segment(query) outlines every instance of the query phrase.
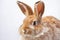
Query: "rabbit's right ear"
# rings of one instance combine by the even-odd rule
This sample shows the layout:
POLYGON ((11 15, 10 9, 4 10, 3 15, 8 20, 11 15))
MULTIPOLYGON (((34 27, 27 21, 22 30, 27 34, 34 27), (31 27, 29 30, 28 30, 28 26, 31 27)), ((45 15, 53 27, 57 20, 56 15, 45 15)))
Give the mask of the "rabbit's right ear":
POLYGON ((34 13, 37 17, 41 17, 43 15, 45 6, 44 3, 45 2, 39 1, 35 3, 34 8, 34 13))
POLYGON ((31 8, 31 7, 24 3, 19 1, 17 1, 17 3, 19 7, 26 16, 34 14, 33 13, 33 12, 31 8))

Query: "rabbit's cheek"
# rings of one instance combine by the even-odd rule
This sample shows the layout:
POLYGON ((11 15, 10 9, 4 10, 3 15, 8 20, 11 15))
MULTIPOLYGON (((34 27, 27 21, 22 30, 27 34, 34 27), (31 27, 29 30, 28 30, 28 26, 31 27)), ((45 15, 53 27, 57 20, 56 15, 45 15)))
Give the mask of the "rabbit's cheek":
POLYGON ((41 33, 42 30, 36 30, 36 34, 41 33))
POLYGON ((39 32, 40 31, 36 31, 36 33, 35 37, 39 37, 39 36, 43 35, 48 32, 50 28, 46 27, 42 27, 44 28, 39 32))

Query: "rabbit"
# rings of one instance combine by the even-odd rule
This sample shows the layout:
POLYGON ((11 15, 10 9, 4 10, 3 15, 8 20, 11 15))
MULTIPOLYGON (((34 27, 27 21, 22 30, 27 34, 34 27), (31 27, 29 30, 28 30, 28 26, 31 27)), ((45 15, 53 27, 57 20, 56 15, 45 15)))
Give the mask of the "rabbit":
POLYGON ((21 37, 21 40, 60 40, 60 20, 59 20, 56 18, 52 16, 50 16, 42 17, 43 13, 44 13, 45 5, 43 1, 39 1, 34 4, 34 12, 33 12, 31 7, 24 3, 19 1, 17 1, 17 3, 22 12, 26 17, 23 22, 23 23, 19 28, 18 30, 20 35, 21 35, 22 39, 21 37))

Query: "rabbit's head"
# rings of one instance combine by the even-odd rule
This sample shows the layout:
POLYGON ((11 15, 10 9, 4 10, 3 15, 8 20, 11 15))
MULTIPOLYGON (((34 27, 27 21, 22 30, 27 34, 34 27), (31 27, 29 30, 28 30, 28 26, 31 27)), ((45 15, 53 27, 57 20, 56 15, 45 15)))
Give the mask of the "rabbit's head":
POLYGON ((34 36, 41 32, 42 28, 41 21, 42 15, 44 11, 44 3, 41 1, 36 2, 34 5, 34 13, 31 8, 31 7, 26 4, 22 2, 18 1, 17 3, 20 9, 22 10, 23 14, 27 15, 26 16, 26 17, 23 22, 23 23, 19 29, 20 34, 23 36, 34 36))

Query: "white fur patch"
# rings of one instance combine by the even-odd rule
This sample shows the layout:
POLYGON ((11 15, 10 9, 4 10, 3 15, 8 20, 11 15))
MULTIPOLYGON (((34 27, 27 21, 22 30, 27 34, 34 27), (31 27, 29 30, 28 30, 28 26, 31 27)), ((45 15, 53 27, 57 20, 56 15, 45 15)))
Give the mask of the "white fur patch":
POLYGON ((29 25, 29 28, 34 29, 34 26, 33 25, 29 25))

